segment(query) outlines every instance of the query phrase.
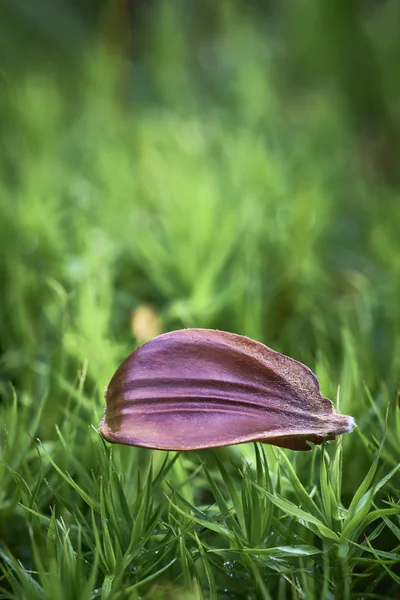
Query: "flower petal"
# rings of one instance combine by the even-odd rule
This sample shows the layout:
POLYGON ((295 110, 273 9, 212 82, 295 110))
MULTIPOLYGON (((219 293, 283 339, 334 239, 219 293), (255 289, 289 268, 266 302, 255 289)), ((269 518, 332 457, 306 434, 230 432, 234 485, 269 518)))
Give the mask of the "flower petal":
POLYGON ((205 329, 185 329, 161 335, 138 348, 123 362, 111 380, 106 392, 106 414, 100 425, 101 434, 111 442, 168 450, 191 450, 222 446, 258 440, 263 442, 297 450, 309 450, 308 440, 318 445, 325 439, 335 439, 336 435, 351 431, 355 424, 352 417, 337 414, 330 400, 321 396, 317 378, 306 366, 249 338, 225 332, 205 329))

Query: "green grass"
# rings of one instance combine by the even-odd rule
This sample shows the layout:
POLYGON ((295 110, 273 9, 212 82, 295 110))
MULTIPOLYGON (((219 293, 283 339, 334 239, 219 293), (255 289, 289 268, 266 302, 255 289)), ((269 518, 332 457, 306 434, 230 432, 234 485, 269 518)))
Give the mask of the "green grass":
POLYGON ((398 597, 400 549, 400 412, 397 399, 400 368, 400 206, 396 182, 388 181, 368 162, 339 95, 326 85, 288 92, 280 77, 282 67, 278 41, 272 35, 267 43, 257 23, 225 9, 221 10, 218 42, 190 46, 190 29, 176 27, 168 9, 156 20, 153 41, 133 71, 103 43, 89 42, 82 51, 80 68, 62 75, 56 69, 4 70, 4 89, 0 98, 0 352, 0 598, 17 600, 300 599, 312 600, 398 597), (142 304, 152 304, 165 330, 183 327, 214 327, 250 336, 309 365, 319 376, 323 393, 334 400, 340 412, 354 416, 359 426, 354 433, 309 453, 296 453, 258 444, 202 452, 171 454, 106 444, 96 431, 104 409, 103 389, 121 361, 139 342, 132 336, 131 311, 142 304))

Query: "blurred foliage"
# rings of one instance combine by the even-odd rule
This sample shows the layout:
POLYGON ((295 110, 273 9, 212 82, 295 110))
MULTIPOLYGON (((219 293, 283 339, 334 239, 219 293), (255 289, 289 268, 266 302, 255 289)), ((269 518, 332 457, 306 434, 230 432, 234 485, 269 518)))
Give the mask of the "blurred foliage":
MULTIPOLYGON (((92 527, 90 510, 104 520, 100 480, 115 468, 129 497, 132 476, 147 466, 151 453, 123 448, 109 455, 87 425, 97 425, 103 409, 103 390, 115 368, 138 342, 132 337, 131 312, 145 305, 154 313, 158 328, 214 327, 248 335, 309 365, 318 374, 324 394, 335 399, 340 385, 340 410, 357 418, 358 431, 344 438, 342 501, 336 484, 325 483, 338 468, 316 479, 309 468, 317 453, 290 457, 299 478, 310 483, 290 501, 315 516, 321 512, 336 536, 342 535, 340 501, 354 513, 359 486, 379 451, 379 485, 363 501, 372 515, 375 501, 394 503, 388 516, 383 512, 377 531, 354 524, 352 543, 363 543, 362 535, 373 533, 370 565, 361 561, 343 565, 343 543, 326 548, 332 567, 306 553, 311 578, 299 579, 291 570, 262 587, 264 565, 246 557, 241 583, 229 577, 231 597, 292 597, 320 597, 311 579, 322 572, 326 597, 350 597, 349 593, 391 595, 396 579, 390 568, 394 557, 372 553, 392 550, 399 525, 393 498, 398 498, 399 475, 384 479, 399 462, 400 421, 396 402, 400 368, 400 245, 399 160, 398 2, 326 1, 276 2, 116 2, 3 0, 0 9, 0 266, 0 391, 1 395, 0 539, 30 568, 77 582, 89 563, 88 579, 105 599, 110 580, 99 577, 101 543, 107 544, 107 560, 113 561, 104 521, 97 540, 84 538, 92 527), (53 566, 43 562, 41 546, 46 538, 59 545, 53 566), (368 578, 376 567, 380 574, 364 591, 353 571, 368 578), (62 563, 76 554, 89 562, 70 569, 62 563), (346 568, 346 589, 333 586, 341 567, 346 568), (77 500, 82 489, 93 495, 96 506, 77 500), (40 439, 47 454, 39 453, 27 433, 40 439), (320 506, 302 504, 318 490, 320 506), (34 523, 18 502, 42 516, 34 523), (55 501, 56 507, 57 525, 48 508, 55 501), (68 546, 69 526, 74 535, 73 548, 68 546)), ((191 593, 198 599, 203 585, 214 598, 213 577, 222 564, 207 558, 208 539, 191 508, 214 503, 223 515, 222 501, 212 484, 213 476, 243 487, 241 505, 231 483, 225 502, 242 529, 247 527, 238 515, 250 502, 242 455, 253 461, 253 451, 243 447, 220 452, 227 476, 209 455, 214 475, 209 477, 196 456, 180 459, 169 470, 167 479, 174 488, 184 487, 189 521, 173 508, 167 519, 173 539, 154 574, 180 553, 170 578, 150 589, 148 597, 177 597, 176 588, 194 578, 193 563, 203 565, 191 593)), ((317 526, 298 543, 304 517, 283 501, 291 494, 290 484, 279 487, 276 455, 268 451, 275 505, 286 510, 287 535, 274 523, 277 546, 290 544, 321 548, 317 526)), ((12 575, 19 563, 2 552, 14 598, 28 597, 12 575)), ((227 519, 227 530, 212 530, 219 536, 238 527, 227 519)), ((89 583, 81 597, 95 597, 89 583)), ((22 570, 18 576, 35 586, 22 570)))

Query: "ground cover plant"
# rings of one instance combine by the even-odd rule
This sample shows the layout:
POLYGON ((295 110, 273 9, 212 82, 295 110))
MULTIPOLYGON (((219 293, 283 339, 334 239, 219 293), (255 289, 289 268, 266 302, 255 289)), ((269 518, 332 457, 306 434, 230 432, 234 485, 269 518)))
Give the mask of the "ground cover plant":
POLYGON ((400 411, 398 403, 400 360, 400 209, 397 173, 397 80, 395 75, 395 2, 366 10, 309 2, 277 12, 247 12, 241 3, 204 4, 188 12, 164 3, 142 17, 148 36, 129 58, 124 35, 111 34, 118 15, 105 6, 97 32, 92 24, 76 47, 73 5, 53 21, 36 17, 11 0, 4 4, 0 28, 13 27, 13 36, 2 36, 0 174, 0 598, 24 600, 238 599, 307 599, 396 598, 400 581, 400 411), (333 400, 338 412, 355 417, 358 427, 353 433, 305 453, 253 444, 196 452, 168 453, 106 444, 97 429, 104 410, 104 389, 119 364, 147 335, 184 327, 216 328, 249 336, 308 365, 318 376, 323 394, 333 400), (375 85, 366 74, 373 64, 375 85), (310 17, 320 25, 310 32, 310 17))

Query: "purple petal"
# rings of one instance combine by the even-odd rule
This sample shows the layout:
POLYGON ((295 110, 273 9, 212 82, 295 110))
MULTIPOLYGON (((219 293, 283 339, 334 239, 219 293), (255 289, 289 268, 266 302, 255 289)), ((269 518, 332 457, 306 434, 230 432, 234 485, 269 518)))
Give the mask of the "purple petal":
POLYGON ((333 439, 339 434, 351 431, 355 424, 351 416, 337 415, 330 400, 321 396, 318 381, 310 369, 298 362, 246 337, 219 331, 203 329, 186 329, 168 333, 155 338, 134 351, 121 365, 111 380, 106 393, 106 414, 100 425, 101 434, 111 442, 168 450, 191 450, 230 445, 256 440, 298 450, 309 450, 308 440, 319 445, 325 439, 333 439))

